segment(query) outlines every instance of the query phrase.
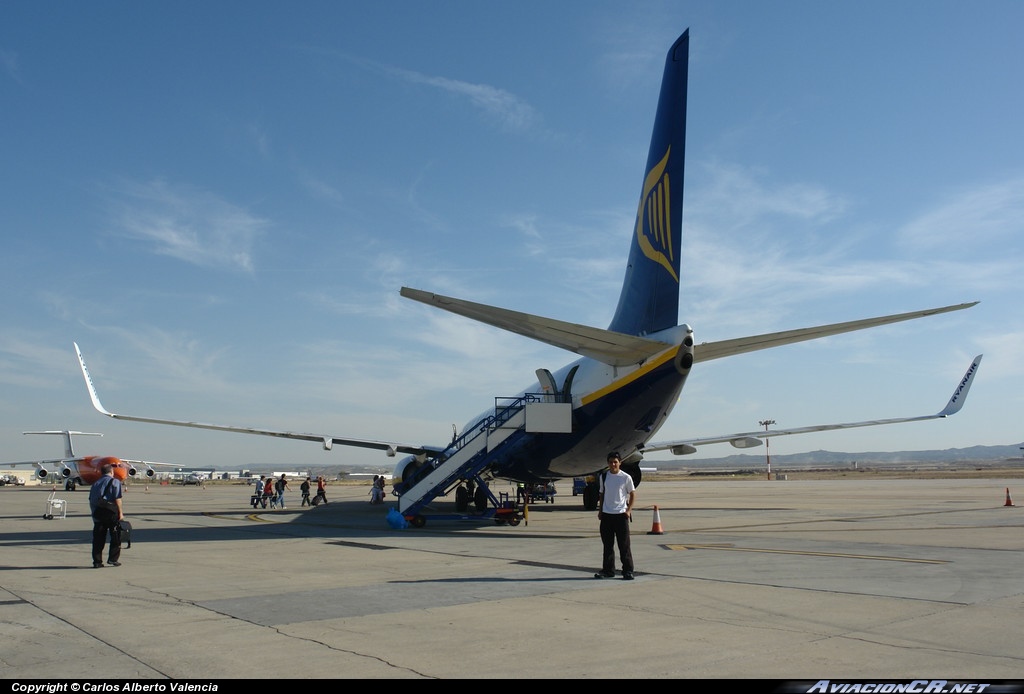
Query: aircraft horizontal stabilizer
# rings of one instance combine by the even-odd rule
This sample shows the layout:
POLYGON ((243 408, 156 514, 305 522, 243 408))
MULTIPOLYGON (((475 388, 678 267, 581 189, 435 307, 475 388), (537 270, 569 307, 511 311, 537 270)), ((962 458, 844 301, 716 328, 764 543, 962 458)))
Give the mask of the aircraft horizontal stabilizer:
POLYGON ((384 442, 327 435, 269 430, 264 429, 154 418, 120 414, 109 412, 102 405, 77 343, 75 349, 93 406, 100 413, 114 419, 147 423, 187 427, 211 430, 260 435, 282 438, 309 441, 322 444, 325 450, 330 450, 333 444, 381 450, 392 458, 397 452, 420 456, 431 453, 440 453, 444 447, 435 447, 384 442))
POLYGON ((694 362, 696 363, 820 338, 954 311, 961 310, 975 306, 978 301, 944 307, 858 320, 773 333, 698 344, 694 350, 694 362))
POLYGON ((764 439, 780 436, 899 423, 945 418, 957 412, 962 408, 979 367, 983 355, 977 355, 955 389, 952 396, 944 408, 936 414, 922 416, 874 420, 846 423, 818 425, 796 428, 746 432, 695 439, 652 443, 643 447, 644 453, 667 450, 676 455, 694 454, 697 446, 720 443, 728 443, 738 448, 747 448, 761 445, 764 439))
POLYGON ((612 366, 621 366, 636 364, 664 351, 673 346, 663 342, 579 324, 562 321, 439 295, 420 290, 404 287, 399 291, 402 296, 511 332, 558 347, 612 366))

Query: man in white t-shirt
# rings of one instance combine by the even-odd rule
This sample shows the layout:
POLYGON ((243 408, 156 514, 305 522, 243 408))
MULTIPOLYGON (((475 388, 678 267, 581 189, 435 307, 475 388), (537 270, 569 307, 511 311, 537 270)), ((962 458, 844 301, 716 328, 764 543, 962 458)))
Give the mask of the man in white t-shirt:
POLYGON ((635 485, 631 476, 621 470, 621 460, 617 451, 607 455, 608 470, 600 474, 600 484, 599 505, 600 533, 603 545, 603 561, 602 570, 595 574, 595 578, 610 578, 615 576, 615 546, 617 543, 621 562, 623 580, 633 580, 634 567, 631 552, 629 525, 635 498, 635 485))

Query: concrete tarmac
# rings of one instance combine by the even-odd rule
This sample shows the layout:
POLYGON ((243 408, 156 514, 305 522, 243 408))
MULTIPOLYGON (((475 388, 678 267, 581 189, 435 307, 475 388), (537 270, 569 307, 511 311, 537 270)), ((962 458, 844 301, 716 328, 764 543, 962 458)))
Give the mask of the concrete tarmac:
MULTIPOLYGON (((530 506, 528 521, 515 527, 486 522, 429 521, 425 528, 394 530, 384 520, 388 506, 369 505, 368 487, 331 485, 328 506, 300 508, 298 491, 288 494, 286 510, 253 510, 248 504, 251 486, 188 487, 133 484, 124 498, 135 531, 119 567, 91 568, 87 493, 58 491, 68 501, 68 518, 45 520, 49 488, 0 488, 0 678, 14 679, 434 678, 761 678, 790 680, 956 678, 983 681, 1019 679, 1024 671, 1024 649, 1019 636, 1024 617, 1024 512, 1005 502, 1021 479, 893 480, 854 476, 837 480, 646 482, 640 486, 631 529, 637 580, 595 580, 601 554, 597 519, 563 481, 555 503, 530 506)), ((514 493, 508 482, 495 482, 494 490, 514 493)))

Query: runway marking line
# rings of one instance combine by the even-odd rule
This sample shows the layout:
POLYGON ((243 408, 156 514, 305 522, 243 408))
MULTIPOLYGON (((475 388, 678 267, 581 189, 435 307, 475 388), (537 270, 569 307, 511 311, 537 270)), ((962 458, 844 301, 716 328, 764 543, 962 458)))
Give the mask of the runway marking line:
POLYGON ((662 546, 671 551, 700 550, 722 550, 742 552, 771 553, 779 554, 860 559, 926 564, 944 564, 949 562, 945 560, 914 559, 902 557, 875 555, 866 555, 798 550, 751 548, 738 547, 733 544, 666 544, 662 546))

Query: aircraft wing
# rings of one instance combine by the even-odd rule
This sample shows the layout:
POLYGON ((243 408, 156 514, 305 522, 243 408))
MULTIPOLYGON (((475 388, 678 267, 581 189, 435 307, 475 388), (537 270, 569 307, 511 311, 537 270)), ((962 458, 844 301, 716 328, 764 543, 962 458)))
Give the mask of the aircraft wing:
POLYGON ((118 459, 123 463, 134 465, 153 466, 162 466, 179 468, 184 466, 180 463, 172 463, 148 461, 144 460, 122 458, 118 457, 118 459))
POLYGON ((951 397, 943 409, 935 414, 911 417, 884 419, 835 424, 816 425, 796 428, 746 432, 694 439, 652 443, 643 447, 643 453, 656 451, 669 450, 675 455, 682 455, 694 453, 697 446, 727 442, 737 448, 747 448, 760 446, 763 440, 778 436, 844 429, 945 418, 956 413, 962 408, 983 356, 979 354, 972 362, 964 376, 958 383, 951 397))
MULTIPOLYGON (((85 457, 81 456, 82 457, 17 462, 0 462, 0 467, 5 466, 12 468, 17 467, 25 467, 30 466, 39 468, 54 465, 68 465, 81 462, 85 457)), ((153 466, 182 467, 182 464, 149 461, 116 457, 123 463, 136 466, 153 466)))
MULTIPOLYGON (((16 468, 21 467, 32 467, 52 473, 73 466, 77 466, 85 460, 90 458, 111 457, 117 456, 76 456, 78 457, 55 459, 13 462, 0 462, 0 467, 16 468)), ((180 464, 149 461, 116 457, 121 463, 137 470, 141 468, 144 472, 155 467, 181 467, 180 464)))
POLYGON ((31 467, 36 469, 35 477, 47 478, 51 475, 60 478, 65 478, 78 475, 78 465, 84 459, 80 457, 73 457, 71 458, 66 458, 17 462, 1 462, 0 466, 5 466, 14 469, 20 467, 31 467))
POLYGON ((635 364, 664 351, 672 345, 645 338, 510 310, 444 296, 402 286, 400 292, 402 296, 579 354, 613 366, 635 364))
POLYGON ((11 468, 20 467, 34 467, 38 468, 53 465, 66 465, 79 462, 82 458, 68 458, 44 460, 25 461, 15 462, 0 462, 0 466, 6 466, 11 468))
POLYGON ((113 413, 106 410, 101 403, 79 347, 75 342, 75 349, 93 406, 100 413, 114 419, 223 431, 261 435, 289 439, 303 440, 321 443, 325 450, 330 450, 334 444, 373 449, 384 451, 391 458, 397 453, 416 455, 434 454, 443 451, 443 447, 436 447, 385 442, 328 435, 280 431, 265 429, 193 422, 137 416, 113 413))
POLYGON ((698 344, 694 349, 694 362, 701 362, 824 337, 955 311, 961 310, 975 306, 978 301, 936 308, 806 328, 698 344))

